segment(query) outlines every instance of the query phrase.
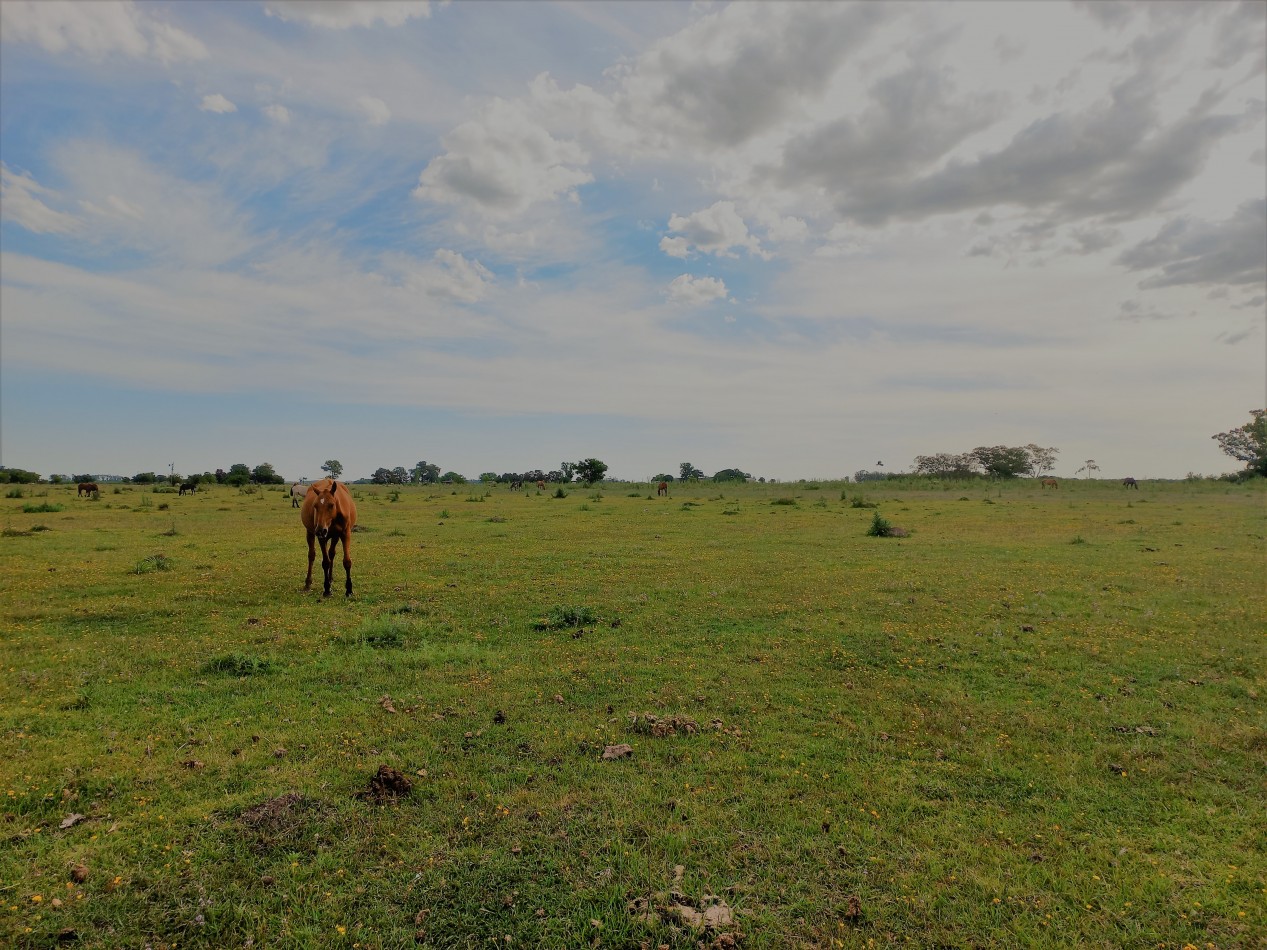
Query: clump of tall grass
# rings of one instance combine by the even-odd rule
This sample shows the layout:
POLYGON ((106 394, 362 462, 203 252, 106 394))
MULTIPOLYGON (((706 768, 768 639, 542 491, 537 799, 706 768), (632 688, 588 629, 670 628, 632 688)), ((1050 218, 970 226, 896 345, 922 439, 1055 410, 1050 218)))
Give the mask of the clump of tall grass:
POLYGON ((215 658, 208 662, 204 669, 208 672, 226 673, 237 676, 246 676, 267 674, 273 672, 276 666, 273 660, 267 657, 259 657, 235 652, 215 658))
POLYGON ((59 512, 65 509, 62 504, 44 502, 39 504, 27 504, 22 506, 23 513, 46 513, 59 512))
POLYGON ((867 536, 878 537, 908 537, 908 532, 903 528, 893 525, 877 511, 873 515, 873 520, 867 531, 867 536))
POLYGON ((534 629, 542 630, 553 629, 562 629, 596 623, 598 618, 593 609, 587 606, 555 606, 550 608, 545 617, 533 624, 534 629))
POLYGON ((138 561, 133 572, 139 575, 157 571, 168 571, 172 569, 172 562, 167 556, 161 553, 156 553, 138 561))

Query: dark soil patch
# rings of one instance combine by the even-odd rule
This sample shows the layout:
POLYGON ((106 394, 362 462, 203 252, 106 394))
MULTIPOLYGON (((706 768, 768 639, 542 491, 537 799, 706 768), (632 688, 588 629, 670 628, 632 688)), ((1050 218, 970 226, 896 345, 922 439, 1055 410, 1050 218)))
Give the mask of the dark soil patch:
POLYGON ((375 804, 385 804, 409 796, 413 786, 411 780, 394 767, 384 765, 379 767, 378 771, 369 781, 365 789, 355 796, 375 804))

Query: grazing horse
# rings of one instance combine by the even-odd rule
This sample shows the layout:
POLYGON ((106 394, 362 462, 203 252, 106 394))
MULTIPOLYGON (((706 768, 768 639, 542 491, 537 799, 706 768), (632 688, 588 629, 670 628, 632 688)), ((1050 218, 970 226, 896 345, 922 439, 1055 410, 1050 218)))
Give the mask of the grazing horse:
POLYGON ((197 483, 193 482, 183 483, 179 488, 178 495, 182 496, 187 492, 191 493, 196 493, 197 483))
POLYGON ((1059 489, 1059 482, 1054 478, 1043 478, 1040 483, 1041 488, 1045 489, 1049 487, 1055 489, 1059 489))
POLYGON ((1126 477, 1122 483, 1124 487, 1132 488, 1138 491, 1138 483, 1134 477, 1126 477))
POLYGON ((99 486, 93 482, 83 482, 78 484, 78 488, 77 497, 81 497, 86 494, 91 497, 91 496, 99 494, 99 486))
POLYGON ((546 488, 546 484, 544 480, 537 480, 537 486, 538 490, 543 490, 546 488))
POLYGON ((314 539, 320 542, 324 577, 324 596, 330 596, 336 548, 341 540, 343 547, 343 563, 346 574, 346 595, 352 595, 353 589, 351 576, 352 562, 350 555, 351 534, 356 523, 356 506, 347 486, 327 477, 308 486, 301 510, 301 520, 306 530, 308 549, 308 569, 304 589, 310 591, 315 550, 314 539))
POLYGON ((660 481, 657 487, 657 496, 663 495, 667 497, 668 491, 668 485, 666 481, 660 481))
POLYGON ((512 480, 510 484, 510 490, 514 491, 517 490, 522 490, 524 486, 524 481, 521 479, 517 480, 512 480))
POLYGON ((295 482, 290 489, 290 495, 292 503, 292 508, 298 508, 302 507, 302 502, 306 494, 306 488, 301 482, 295 482))

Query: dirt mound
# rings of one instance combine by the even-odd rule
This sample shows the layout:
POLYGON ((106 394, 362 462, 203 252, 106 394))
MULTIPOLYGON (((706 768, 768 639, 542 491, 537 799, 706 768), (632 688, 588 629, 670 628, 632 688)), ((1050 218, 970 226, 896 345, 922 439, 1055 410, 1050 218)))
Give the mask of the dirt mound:
POLYGON ((665 737, 678 734, 696 734, 701 731, 698 723, 691 717, 679 714, 667 716, 660 716, 650 713, 630 714, 630 725, 633 731, 648 734, 654 737, 665 737))
POLYGON ((377 804, 384 804, 407 796, 412 792, 413 782, 400 771, 393 767, 384 765, 379 767, 378 771, 369 781, 365 789, 355 797, 377 804))

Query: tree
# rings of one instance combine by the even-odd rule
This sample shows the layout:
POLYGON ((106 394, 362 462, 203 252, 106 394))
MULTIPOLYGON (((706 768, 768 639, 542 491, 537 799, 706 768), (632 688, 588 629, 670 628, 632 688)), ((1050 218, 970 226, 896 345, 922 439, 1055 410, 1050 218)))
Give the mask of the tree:
POLYGON ((462 475, 452 471, 444 473, 441 477, 441 482, 447 484, 467 484, 467 479, 462 475))
POLYGON ((575 475, 589 486, 602 480, 608 468, 605 463, 595 458, 590 458, 579 461, 576 465, 575 475))
POLYGON ((343 471, 343 466, 341 462, 332 458, 320 466, 321 470, 326 471, 331 479, 338 479, 341 475, 343 471))
POLYGON ((153 472, 142 472, 133 476, 132 481, 137 484, 154 484, 157 480, 157 475, 153 472))
POLYGON ((280 484, 285 481, 275 470, 271 463, 264 462, 258 465, 250 472, 250 477, 251 481, 257 484, 280 484))
POLYGON ((746 473, 737 468, 729 468, 718 471, 713 477, 714 482, 739 481, 746 481, 752 477, 749 473, 746 473))
POLYGON ((1059 453, 1059 449, 1054 447, 1044 448, 1032 443, 1024 447, 1029 457, 1030 462, 1028 472, 1034 477, 1039 477, 1052 470, 1056 461, 1055 456, 1059 453))
POLYGON ((664 482, 669 483, 675 481, 675 475, 661 473, 655 476, 650 480, 653 482, 664 482))
POLYGON ((494 483, 498 481, 498 475, 494 472, 486 472, 480 474, 479 479, 481 483, 488 484, 494 483))
POLYGON ((439 466, 419 460, 409 473, 409 482, 416 484, 433 484, 440 481, 441 470, 439 466))
POLYGON ((693 466, 693 464, 688 462, 682 462, 680 465, 680 471, 679 478, 684 481, 703 479, 704 475, 703 471, 693 466))
POLYGON ((1267 477, 1267 409, 1250 410, 1251 421, 1243 426, 1212 436, 1219 444, 1223 453, 1247 464, 1245 469, 1267 477))
MULTIPOLYGON (((977 475, 978 462, 973 453, 965 453, 956 455, 945 453, 940 453, 930 456, 917 456, 914 462, 914 474, 942 478, 971 478, 977 475)), ((883 473, 876 472, 874 481, 884 477, 883 473)), ((856 480, 863 481, 856 475, 856 480)))
POLYGON ((16 468, 8 468, 0 467, 0 483, 27 484, 33 484, 38 482, 40 477, 38 473, 16 468))
POLYGON ((988 476, 996 478, 1014 478, 1030 470, 1031 461, 1026 448, 1001 446, 983 447, 976 448, 970 453, 972 457, 984 470, 988 476))
POLYGON ((576 473, 576 463, 564 461, 560 463, 560 470, 562 475, 561 482, 566 483, 571 483, 576 473))
POLYGON ((1099 471, 1099 467, 1094 459, 1088 459, 1083 466, 1075 472, 1075 475, 1085 472, 1087 480, 1091 478, 1093 473, 1099 471))
POLYGON ((236 463, 231 466, 224 480, 225 484, 239 487, 247 484, 251 478, 251 470, 243 463, 236 463))

